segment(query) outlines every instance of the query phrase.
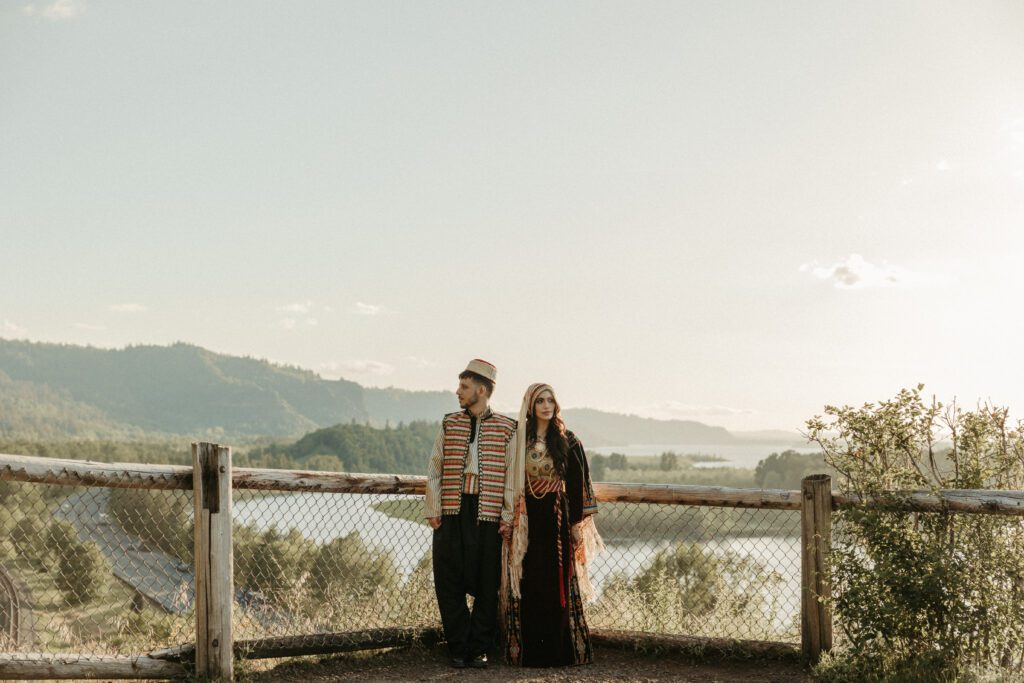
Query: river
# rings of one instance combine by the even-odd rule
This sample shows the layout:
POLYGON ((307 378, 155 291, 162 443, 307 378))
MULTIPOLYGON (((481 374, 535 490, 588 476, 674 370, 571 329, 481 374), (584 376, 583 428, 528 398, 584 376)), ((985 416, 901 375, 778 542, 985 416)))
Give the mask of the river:
MULTIPOLYGON (((387 515, 374 509, 372 504, 386 500, 408 500, 410 506, 418 506, 421 500, 418 496, 352 494, 297 493, 237 499, 233 503, 235 521, 265 530, 274 527, 283 532, 293 528, 314 541, 325 542, 357 531, 368 544, 390 553, 404 578, 409 576, 431 546, 431 533, 425 525, 387 515)), ((749 537, 727 537, 705 543, 705 547, 716 553, 728 553, 751 558, 765 569, 779 574, 786 597, 799 602, 800 576, 800 538, 753 536, 749 537)), ((606 552, 596 557, 591 566, 592 579, 598 593, 609 578, 617 573, 632 577, 646 567, 657 552, 670 546, 668 541, 657 542, 638 540, 626 543, 609 543, 606 552)))

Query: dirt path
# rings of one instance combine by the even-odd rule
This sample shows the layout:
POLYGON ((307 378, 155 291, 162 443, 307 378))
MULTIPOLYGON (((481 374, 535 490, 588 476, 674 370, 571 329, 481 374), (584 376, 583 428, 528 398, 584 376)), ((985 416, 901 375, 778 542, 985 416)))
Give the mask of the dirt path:
POLYGON ((553 669, 526 669, 495 664, 484 670, 458 669, 449 668, 444 648, 427 649, 418 647, 371 654, 345 655, 300 663, 282 665, 269 671, 251 674, 244 680, 262 683, 281 682, 285 683, 343 681, 448 681, 462 683, 530 683, 544 681, 556 681, 561 683, 631 681, 649 683, 731 683, 748 682, 797 683, 811 680, 797 663, 773 661, 699 661, 676 654, 657 655, 612 649, 596 649, 595 663, 589 666, 553 669))

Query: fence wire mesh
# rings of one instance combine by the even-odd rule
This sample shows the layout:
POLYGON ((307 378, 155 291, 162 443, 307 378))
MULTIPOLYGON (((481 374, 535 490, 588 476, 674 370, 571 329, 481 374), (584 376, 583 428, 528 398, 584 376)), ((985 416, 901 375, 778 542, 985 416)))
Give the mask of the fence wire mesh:
MULTIPOLYGON (((0 481, 0 651, 60 654, 80 658, 111 655, 133 656, 195 640, 192 491, 60 486, 0 481)), ((433 589, 430 529, 422 521, 422 496, 388 494, 290 493, 238 490, 233 491, 234 639, 239 640, 301 635, 307 644, 320 635, 394 628, 427 628, 441 625, 433 589)), ((604 503, 596 519, 608 549, 590 565, 597 596, 586 610, 591 629, 799 642, 800 576, 799 512, 626 503, 604 503)))
POLYGON ((329 493, 271 493, 236 490, 233 499, 235 582, 240 607, 235 614, 235 638, 239 640, 400 627, 432 627, 440 624, 432 583, 430 529, 421 523, 422 498, 418 496, 329 493))
POLYGON ((194 640, 191 491, 92 488, 0 481, 0 650, 9 653, 27 652, 60 654, 65 661, 112 655, 132 656, 194 640))
MULTIPOLYGON (((431 531, 423 524, 421 496, 236 491, 233 501, 235 580, 239 608, 235 617, 236 639, 325 634, 392 627, 431 627, 440 625, 433 589, 431 562, 431 531)), ((598 595, 586 611, 590 628, 667 634, 799 642, 800 588, 800 519, 799 512, 625 503, 603 504, 596 520, 608 549, 593 561, 590 572, 598 595)))

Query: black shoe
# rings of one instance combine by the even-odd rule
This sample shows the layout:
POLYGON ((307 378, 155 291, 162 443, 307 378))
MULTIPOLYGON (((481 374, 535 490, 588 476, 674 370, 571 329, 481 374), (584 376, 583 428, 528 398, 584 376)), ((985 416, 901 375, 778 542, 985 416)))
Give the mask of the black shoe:
POLYGON ((460 668, 465 668, 467 664, 465 659, 462 657, 450 657, 450 665, 455 668, 462 669, 460 668))
POLYGON ((482 654, 474 657, 469 660, 468 663, 469 666, 475 668, 488 668, 488 659, 486 654, 482 654))

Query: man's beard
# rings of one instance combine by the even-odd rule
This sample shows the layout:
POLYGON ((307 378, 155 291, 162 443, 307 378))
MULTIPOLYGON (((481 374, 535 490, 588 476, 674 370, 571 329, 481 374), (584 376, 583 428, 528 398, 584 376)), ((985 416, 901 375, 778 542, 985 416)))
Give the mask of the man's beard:
POLYGON ((474 394, 471 398, 467 399, 462 403, 462 408, 466 409, 470 408, 476 405, 480 398, 478 395, 474 394))

